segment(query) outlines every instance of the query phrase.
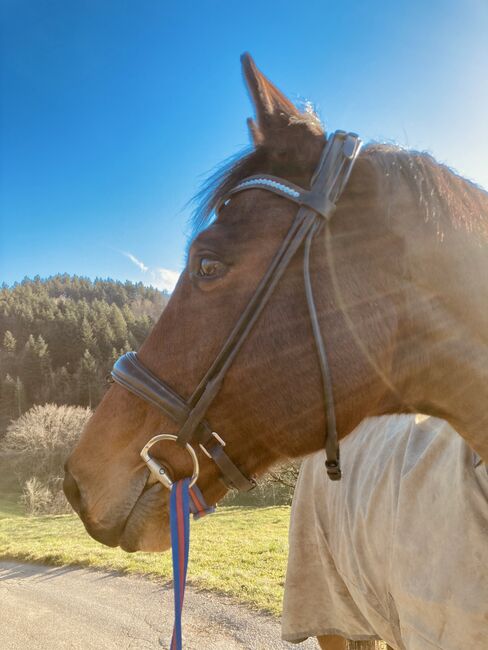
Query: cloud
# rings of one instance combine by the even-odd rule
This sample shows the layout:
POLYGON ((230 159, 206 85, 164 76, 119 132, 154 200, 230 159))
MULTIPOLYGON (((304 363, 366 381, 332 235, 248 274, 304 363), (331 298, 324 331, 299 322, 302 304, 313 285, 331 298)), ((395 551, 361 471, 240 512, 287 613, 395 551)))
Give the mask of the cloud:
POLYGON ((147 266, 142 262, 135 257, 132 253, 128 252, 122 251, 122 254, 126 256, 129 260, 135 264, 141 271, 146 272, 149 270, 147 266))
POLYGON ((147 275, 147 283, 163 291, 172 292, 177 282, 180 275, 180 272, 160 267, 153 269, 151 269, 130 252, 120 251, 125 256, 145 274, 147 275))
POLYGON ((161 290, 165 290, 169 292, 172 292, 180 276, 180 272, 168 269, 162 268, 156 268, 155 270, 151 270, 150 274, 153 279, 152 284, 156 287, 161 290))

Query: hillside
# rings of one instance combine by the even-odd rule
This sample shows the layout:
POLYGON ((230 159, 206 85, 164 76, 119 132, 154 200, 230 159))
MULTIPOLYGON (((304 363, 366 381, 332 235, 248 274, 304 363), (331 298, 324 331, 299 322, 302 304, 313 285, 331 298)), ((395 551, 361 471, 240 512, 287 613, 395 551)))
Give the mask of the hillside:
POLYGON ((34 404, 48 402, 96 407, 103 393, 105 377, 114 361, 124 351, 138 348, 168 302, 168 295, 145 285, 109 280, 90 280, 79 276, 58 275, 45 279, 27 279, 12 286, 3 285, 0 291, 0 436, 4 432, 8 423, 34 404))

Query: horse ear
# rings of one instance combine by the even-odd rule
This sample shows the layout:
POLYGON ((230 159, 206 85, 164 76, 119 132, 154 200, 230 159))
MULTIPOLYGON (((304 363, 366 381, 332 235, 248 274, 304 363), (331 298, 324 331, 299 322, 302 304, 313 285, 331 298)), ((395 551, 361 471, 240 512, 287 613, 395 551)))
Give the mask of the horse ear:
POLYGON ((264 140, 263 135, 255 121, 251 118, 247 118, 247 124, 250 136, 252 141, 256 147, 262 144, 264 140))
POLYGON ((249 54, 244 54, 241 58, 244 77, 256 112, 256 120, 251 119, 247 121, 253 143, 265 154, 265 163, 263 158, 261 172, 266 167, 267 172, 279 176, 285 176, 301 184, 307 183, 317 164, 324 145, 324 131, 317 116, 311 111, 300 112, 286 96, 260 72, 249 54))
POLYGON ((257 121, 248 120, 248 126, 253 140, 256 145, 261 144, 266 138, 269 132, 287 125, 295 118, 299 118, 303 115, 284 94, 260 72, 250 55, 246 53, 241 56, 242 69, 245 81, 255 108, 257 121))

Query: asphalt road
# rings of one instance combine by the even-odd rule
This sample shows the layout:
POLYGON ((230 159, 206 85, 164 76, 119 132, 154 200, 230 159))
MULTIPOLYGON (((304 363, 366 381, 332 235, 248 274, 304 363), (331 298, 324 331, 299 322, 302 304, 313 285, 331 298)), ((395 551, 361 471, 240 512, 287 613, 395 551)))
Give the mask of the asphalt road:
MULTIPOLYGON (((172 592, 170 587, 162 586, 143 578, 121 576, 117 574, 77 568, 59 568, 0 561, 0 650, 112 650, 169 648, 172 624, 172 592)), ((281 642, 279 623, 274 618, 257 613, 222 596, 186 588, 183 630, 185 650, 235 650, 316 649, 319 645, 310 640, 298 646, 281 642)))

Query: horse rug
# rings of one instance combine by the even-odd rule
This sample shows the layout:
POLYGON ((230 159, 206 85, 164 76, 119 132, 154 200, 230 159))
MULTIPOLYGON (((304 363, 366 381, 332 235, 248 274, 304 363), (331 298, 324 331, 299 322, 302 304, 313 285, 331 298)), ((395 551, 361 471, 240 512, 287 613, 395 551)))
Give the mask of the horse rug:
POLYGON ((487 650, 488 643, 488 469, 444 420, 424 416, 402 415, 367 419, 341 443, 342 481, 331 482, 326 475, 324 452, 311 455, 303 461, 293 500, 290 529, 290 547, 283 608, 282 635, 285 640, 299 642, 310 636, 339 635, 352 640, 382 639, 398 650, 458 650, 462 648, 487 650))

